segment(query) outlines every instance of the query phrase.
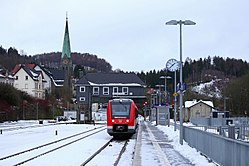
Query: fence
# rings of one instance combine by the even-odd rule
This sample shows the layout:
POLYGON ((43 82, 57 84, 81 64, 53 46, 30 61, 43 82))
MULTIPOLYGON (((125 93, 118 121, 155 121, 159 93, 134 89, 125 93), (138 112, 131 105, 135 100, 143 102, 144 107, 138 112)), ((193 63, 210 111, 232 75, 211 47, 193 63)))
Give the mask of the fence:
POLYGON ((231 120, 228 118, 202 118, 200 117, 196 118, 192 118, 191 116, 190 121, 190 122, 196 125, 200 125, 211 126, 222 126, 226 125, 227 120, 231 120))
POLYGON ((230 120, 233 124, 237 125, 238 124, 249 124, 249 117, 244 117, 228 118, 204 118, 200 117, 196 118, 191 117, 190 120, 190 122, 196 125, 214 126, 222 126, 227 125, 227 124, 230 120))
POLYGON ((213 133, 200 130, 193 127, 188 127, 184 126, 183 133, 184 131, 183 137, 184 139, 190 146, 195 148, 203 154, 217 163, 221 165, 228 166, 248 166, 249 164, 249 144, 244 142, 239 141, 234 139, 227 138, 220 135, 214 134, 213 133))
MULTIPOLYGON (((220 130, 220 132, 224 132, 228 130, 229 123, 235 126, 235 131, 236 129, 237 136, 235 136, 236 139, 240 139, 242 140, 249 141, 249 118, 247 117, 239 117, 235 118, 192 118, 190 119, 192 123, 202 128, 210 128, 217 129, 217 131, 220 130)), ((220 135, 224 135, 224 133, 220 133, 220 135)))
POLYGON ((244 141, 249 141, 249 124, 241 124, 239 128, 239 139, 246 140, 244 141))

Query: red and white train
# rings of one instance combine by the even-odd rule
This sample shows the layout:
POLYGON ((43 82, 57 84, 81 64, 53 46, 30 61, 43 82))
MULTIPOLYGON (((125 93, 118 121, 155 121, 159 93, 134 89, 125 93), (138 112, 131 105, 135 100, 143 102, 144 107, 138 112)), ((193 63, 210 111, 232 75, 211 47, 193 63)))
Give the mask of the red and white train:
POLYGON ((108 101, 107 110, 107 133, 112 136, 117 137, 128 136, 132 136, 136 131, 137 124, 138 110, 133 100, 129 99, 113 99, 108 101))

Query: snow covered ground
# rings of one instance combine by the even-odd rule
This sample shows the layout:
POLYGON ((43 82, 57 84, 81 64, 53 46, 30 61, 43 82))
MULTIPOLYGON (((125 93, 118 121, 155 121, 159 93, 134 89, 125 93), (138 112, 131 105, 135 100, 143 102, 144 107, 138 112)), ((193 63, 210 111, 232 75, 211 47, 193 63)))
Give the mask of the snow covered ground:
POLYGON ((193 164, 197 166, 215 166, 215 164, 213 163, 209 163, 206 157, 205 157, 201 155, 200 156, 200 152, 196 152, 198 151, 194 148, 192 148, 184 141, 183 140, 183 145, 180 145, 179 142, 179 132, 178 130, 174 131, 174 126, 166 127, 168 126, 158 126, 158 128, 166 134, 167 134, 169 139, 173 141, 170 143, 174 148, 177 151, 186 158, 193 164))
POLYGON ((218 83, 217 82, 221 81, 221 79, 216 79, 214 80, 209 81, 211 82, 202 83, 198 85, 193 87, 192 90, 193 91, 199 93, 197 94, 205 95, 211 97, 221 98, 222 97, 221 92, 221 90, 216 86, 214 85, 218 83))
MULTIPOLYGON (((84 124, 62 124, 60 125, 54 125, 41 127, 21 129, 18 130, 8 131, 3 130, 3 132, 0 136, 0 158, 7 156, 7 155, 22 151, 26 149, 53 141, 57 140, 57 139, 66 137, 73 134, 92 129, 96 127, 102 126, 97 124, 96 126, 84 124)), ((103 131, 91 138, 74 144, 71 146, 63 148, 59 150, 55 151, 49 155, 45 155, 23 165, 34 165, 38 166, 49 165, 66 165, 64 166, 73 165, 80 165, 85 157, 94 152, 95 149, 111 138, 105 131, 103 131)), ((215 165, 213 163, 209 163, 207 159, 194 149, 188 146, 186 142, 182 145, 179 144, 179 131, 174 132, 174 127, 161 126, 157 126, 160 130, 164 132, 172 142, 171 143, 175 150, 176 150, 195 165, 202 166, 208 165, 207 166, 215 165)), ((119 165, 126 166, 132 165, 132 160, 135 143, 135 139, 131 139, 127 148, 121 160, 119 165)), ((0 130, 3 129, 19 126, 25 126, 36 125, 39 123, 36 121, 19 121, 21 122, 4 123, 0 124, 0 130)), ((108 165, 113 158, 111 154, 106 154, 106 151, 105 155, 109 157, 107 161, 105 157, 98 157, 95 163, 89 165, 108 165)), ((146 152, 151 152, 156 151, 150 146, 142 146, 146 152)), ((12 165, 13 161, 7 161, 6 162, 0 161, 0 165, 12 165)), ((150 166, 156 163, 151 159, 142 165, 146 165, 150 166)), ((47 124, 46 120, 43 124, 47 124)), ((112 148, 115 150, 115 147, 112 148)))

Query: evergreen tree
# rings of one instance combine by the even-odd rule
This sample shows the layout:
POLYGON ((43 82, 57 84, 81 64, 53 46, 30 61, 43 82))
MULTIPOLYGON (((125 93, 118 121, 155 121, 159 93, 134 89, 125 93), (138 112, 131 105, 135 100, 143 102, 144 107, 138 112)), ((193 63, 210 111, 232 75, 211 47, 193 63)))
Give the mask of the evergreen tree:
POLYGON ((7 53, 5 49, 1 46, 0 47, 0 55, 5 55, 7 53))

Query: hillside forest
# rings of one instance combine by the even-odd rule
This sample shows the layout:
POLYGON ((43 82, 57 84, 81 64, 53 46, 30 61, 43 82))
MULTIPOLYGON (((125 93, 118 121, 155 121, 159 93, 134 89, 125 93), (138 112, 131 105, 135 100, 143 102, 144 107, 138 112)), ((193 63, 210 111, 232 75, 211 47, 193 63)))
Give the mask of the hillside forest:
MULTIPOLYGON (((184 95, 184 101, 196 99, 209 100, 213 101, 215 106, 219 110, 224 110, 224 102, 226 102, 227 111, 230 111, 230 115, 237 116, 247 116, 249 113, 249 66, 247 62, 240 59, 230 58, 225 58, 217 56, 212 57, 208 56, 207 58, 201 58, 197 60, 193 60, 189 58, 186 59, 183 64, 183 79, 187 85, 187 89, 184 95), (214 85, 206 90, 206 94, 201 94, 192 91, 192 87, 193 87, 202 83, 213 81, 211 80, 216 80, 214 85), (215 87, 219 89, 221 94, 220 97, 210 96, 209 94, 215 87)), ((24 64, 31 63, 42 64, 49 68, 55 68, 59 66, 61 52, 46 53, 37 55, 29 56, 21 54, 13 47, 5 49, 0 45, 0 73, 5 74, 10 72, 16 64, 24 64)), ((27 107, 31 109, 36 109, 36 104, 39 103, 40 109, 44 109, 44 116, 52 116, 51 111, 52 107, 53 107, 49 101, 55 101, 56 99, 51 99, 51 96, 47 96, 46 101, 39 101, 32 99, 27 95, 17 90, 10 90, 14 87, 3 87, 4 85, 0 84, 0 105, 7 105, 8 107, 0 109, 6 109, 10 108, 19 109, 27 107), (3 94, 6 89, 13 93, 7 93, 3 94), (24 99, 28 103, 23 103, 24 99)), ((72 58, 74 66, 75 66, 74 77, 78 79, 79 75, 78 70, 80 69, 84 70, 84 73, 89 72, 117 72, 112 70, 112 65, 103 59, 96 57, 98 56, 87 53, 72 53, 72 58)), ((159 78, 161 76, 169 75, 172 79, 167 79, 167 89, 171 95, 173 92, 173 84, 174 73, 168 72, 163 69, 157 71, 152 69, 153 70, 145 72, 143 71, 135 73, 146 83, 148 88, 155 88, 156 85, 160 84, 164 84, 164 80, 159 78)), ((177 73, 177 82, 179 82, 179 70, 177 73)), ((121 69, 118 72, 123 72, 121 69)))

